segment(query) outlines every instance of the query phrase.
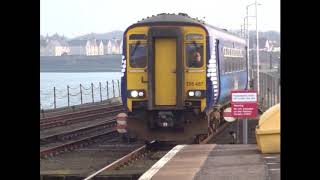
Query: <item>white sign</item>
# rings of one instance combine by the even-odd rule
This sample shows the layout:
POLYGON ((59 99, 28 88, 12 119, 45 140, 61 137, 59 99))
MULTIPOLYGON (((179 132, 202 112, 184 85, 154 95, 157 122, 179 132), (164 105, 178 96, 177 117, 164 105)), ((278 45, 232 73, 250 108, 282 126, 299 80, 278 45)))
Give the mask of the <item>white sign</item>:
POLYGON ((246 93, 232 93, 232 102, 257 102, 257 93, 253 92, 250 92, 246 93))
POLYGON ((228 122, 232 122, 236 120, 233 116, 232 118, 231 109, 232 111, 231 107, 227 108, 226 108, 223 113, 223 115, 224 119, 228 122))

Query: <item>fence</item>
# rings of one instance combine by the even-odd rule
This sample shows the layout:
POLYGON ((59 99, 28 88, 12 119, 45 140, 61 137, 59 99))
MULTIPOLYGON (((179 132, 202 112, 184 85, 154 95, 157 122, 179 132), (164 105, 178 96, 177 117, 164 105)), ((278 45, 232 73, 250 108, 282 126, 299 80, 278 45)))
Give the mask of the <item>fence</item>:
POLYGON ((104 100, 112 98, 121 96, 120 84, 119 80, 113 80, 110 82, 106 81, 103 85, 100 81, 98 85, 91 83, 90 87, 81 84, 77 87, 72 87, 67 85, 66 89, 58 89, 54 86, 51 92, 46 92, 40 91, 40 109, 55 109, 59 107, 63 107, 67 106, 69 107, 73 105, 77 105, 90 102, 94 103, 98 101, 102 102, 104 100), (43 105, 46 104, 42 101, 48 102, 52 102, 48 105, 43 105))
MULTIPOLYGON (((258 100, 260 107, 261 110, 264 111, 270 107, 278 103, 280 103, 280 77, 279 73, 271 72, 260 72, 259 75, 259 89, 260 93, 258 96, 258 100)), ((252 70, 251 75, 252 79, 251 84, 251 88, 252 86, 254 90, 257 90, 257 72, 252 70)))

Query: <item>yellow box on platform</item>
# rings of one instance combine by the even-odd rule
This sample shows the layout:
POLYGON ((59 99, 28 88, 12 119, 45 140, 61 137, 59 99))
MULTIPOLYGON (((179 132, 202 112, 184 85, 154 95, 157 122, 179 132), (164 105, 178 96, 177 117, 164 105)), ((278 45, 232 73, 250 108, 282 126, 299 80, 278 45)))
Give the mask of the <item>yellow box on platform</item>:
POLYGON ((263 113, 259 120, 259 124, 256 128, 256 137, 257 143, 259 150, 263 153, 280 153, 280 104, 276 104, 278 105, 273 106, 263 113))

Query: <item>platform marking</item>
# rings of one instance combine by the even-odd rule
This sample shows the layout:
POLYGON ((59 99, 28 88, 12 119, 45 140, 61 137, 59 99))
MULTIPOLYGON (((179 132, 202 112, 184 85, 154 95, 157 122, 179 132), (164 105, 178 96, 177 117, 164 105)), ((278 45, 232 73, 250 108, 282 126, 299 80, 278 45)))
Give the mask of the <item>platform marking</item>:
POLYGON ((276 163, 272 162, 268 163, 270 162, 265 163, 268 165, 276 164, 280 164, 281 163, 276 163))
POLYGON ((279 170, 280 172, 280 169, 268 169, 271 171, 278 171, 279 170))
POLYGON ((272 156, 267 156, 263 158, 267 159, 276 159, 278 157, 272 156))
POLYGON ((146 172, 138 179, 141 180, 148 180, 152 178, 160 169, 176 155, 180 150, 186 146, 187 145, 177 145, 172 149, 163 157, 155 164, 146 172))

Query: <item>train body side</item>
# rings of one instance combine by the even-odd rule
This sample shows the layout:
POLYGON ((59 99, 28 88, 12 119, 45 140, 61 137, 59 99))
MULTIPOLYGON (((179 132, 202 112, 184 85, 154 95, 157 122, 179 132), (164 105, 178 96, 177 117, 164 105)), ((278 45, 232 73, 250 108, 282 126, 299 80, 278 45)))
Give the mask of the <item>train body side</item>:
POLYGON ((246 89, 247 85, 248 72, 247 69, 246 46, 245 41, 240 38, 227 33, 222 32, 213 28, 209 26, 206 26, 209 35, 208 40, 208 52, 207 67, 208 65, 207 74, 207 104, 206 102, 207 108, 205 109, 209 109, 212 107, 225 104, 230 101, 231 91, 235 89, 246 89), (213 61, 215 64, 211 65, 213 61))

